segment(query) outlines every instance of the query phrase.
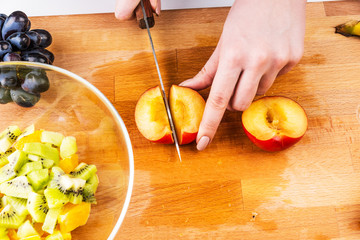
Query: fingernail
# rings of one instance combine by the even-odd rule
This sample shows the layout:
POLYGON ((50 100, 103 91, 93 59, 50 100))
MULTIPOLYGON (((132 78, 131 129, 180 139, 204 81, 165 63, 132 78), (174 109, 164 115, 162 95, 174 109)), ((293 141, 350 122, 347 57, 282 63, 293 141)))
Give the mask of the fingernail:
POLYGON ((208 145, 210 141, 210 138, 206 136, 202 136, 204 137, 201 137, 197 145, 197 149, 200 151, 204 150, 208 145))
POLYGON ((160 14, 161 8, 160 4, 158 4, 155 10, 155 11, 158 17, 160 14))
POLYGON ((183 81, 183 82, 178 85, 180 86, 186 86, 186 85, 189 81, 190 80, 187 80, 183 81))

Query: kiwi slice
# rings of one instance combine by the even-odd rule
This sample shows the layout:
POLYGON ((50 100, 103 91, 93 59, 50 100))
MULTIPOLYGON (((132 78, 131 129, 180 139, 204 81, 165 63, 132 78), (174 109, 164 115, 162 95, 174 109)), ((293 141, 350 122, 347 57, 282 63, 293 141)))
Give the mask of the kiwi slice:
POLYGON ((95 174, 88 179, 85 185, 83 192, 83 201, 85 202, 89 202, 95 204, 96 204, 95 192, 96 192, 99 182, 98 176, 95 174))
POLYGON ((47 159, 44 158, 36 155, 30 154, 28 154, 28 159, 31 161, 37 162, 38 161, 42 163, 43 167, 43 168, 47 168, 47 169, 51 168, 54 164, 55 162, 53 160, 47 159))
POLYGON ((52 208, 59 208, 69 202, 69 199, 67 195, 62 192, 58 189, 54 188, 47 188, 46 190, 45 188, 44 194, 49 207, 52 208))
POLYGON ((41 135, 41 142, 46 143, 50 143, 58 147, 60 146, 64 138, 64 135, 60 133, 56 132, 47 131, 43 131, 41 135))
POLYGON ((24 129, 24 130, 21 134, 17 139, 17 141, 24 137, 29 135, 35 132, 35 127, 33 124, 31 125, 24 129))
POLYGON ((27 206, 27 200, 22 198, 18 198, 9 196, 3 196, 2 201, 1 201, 3 206, 5 206, 9 204, 13 206, 18 212, 21 215, 27 215, 28 213, 27 206))
POLYGON ((5 206, 3 210, 0 213, 0 227, 9 228, 13 228, 15 229, 19 227, 24 221, 26 217, 26 215, 20 215, 17 210, 12 206, 10 204, 6 206, 5 206))
POLYGON ((79 178, 86 180, 87 180, 93 175, 97 172, 97 169, 95 165, 89 165, 85 163, 80 163, 74 170, 70 172, 70 175, 74 177, 79 178))
POLYGON ((15 148, 11 148, 9 149, 5 152, 4 153, 0 153, 0 167, 1 167, 9 163, 8 156, 13 153, 16 149, 15 148))
MULTIPOLYGON (((60 240, 71 239, 71 237, 69 238, 64 238, 63 234, 58 230, 55 230, 53 234, 47 236, 46 239, 47 240, 60 240)), ((65 236, 65 234, 67 235, 70 233, 64 233, 65 236)))
POLYGON ((45 218, 44 225, 43 223, 42 230, 44 231, 50 234, 51 234, 54 232, 55 226, 57 222, 57 219, 60 214, 62 208, 50 208, 45 218))
POLYGON ((59 167, 52 167, 51 170, 50 176, 50 180, 51 180, 48 187, 51 187, 52 186, 56 188, 57 182, 56 182, 61 176, 65 175, 65 172, 59 167))
POLYGON ((6 152, 12 145, 21 134, 22 132, 18 126, 10 126, 1 134, 3 135, 0 140, 0 152, 6 152))
POLYGON ((60 156, 63 158, 69 157, 77 152, 77 147, 76 138, 71 136, 68 136, 64 138, 60 146, 60 156))
POLYGON ((7 229, 4 227, 0 227, 0 239, 4 240, 8 240, 10 238, 7 236, 8 232, 7 229))
MULTIPOLYGON (((50 175, 51 180, 48 185, 46 192, 51 192, 44 195, 49 195, 50 198, 54 198, 56 195, 62 198, 63 203, 69 202, 74 204, 78 204, 82 202, 83 196, 83 191, 86 181, 82 179, 78 178, 74 178, 64 173, 62 169, 58 167, 53 167, 50 175), (55 195, 51 197, 50 194, 55 195)), ((56 201, 51 199, 49 205, 49 206, 60 207, 62 203, 57 203, 56 201)))
POLYGON ((59 151, 55 148, 45 143, 33 142, 31 143, 25 143, 23 150, 25 152, 28 154, 32 155, 36 155, 44 158, 45 159, 50 159, 54 161, 57 166, 59 162, 59 151))
POLYGON ((67 190, 70 190, 73 186, 74 183, 73 182, 70 177, 71 176, 66 175, 64 171, 59 167, 53 167, 51 170, 50 177, 50 181, 47 187, 48 188, 54 188, 58 189, 63 193, 65 194, 67 190))
POLYGON ((21 168, 27 161, 27 157, 26 153, 20 150, 16 150, 16 151, 9 155, 8 159, 9 161, 9 166, 16 172, 18 172, 21 168))
POLYGON ((4 167, 0 168, 0 183, 2 183, 9 180, 14 178, 15 176, 16 178, 16 173, 9 164, 5 165, 4 167))
MULTIPOLYGON (((49 174, 48 169, 40 169, 38 170, 34 170, 30 172, 27 176, 28 179, 34 190, 37 191, 43 189, 48 182, 49 178, 49 174)), ((39 162, 35 162, 33 163, 38 163, 42 164, 39 162)))
POLYGON ((55 162, 52 160, 46 159, 42 159, 44 160, 41 160, 43 167, 44 168, 48 169, 52 167, 52 165, 53 167, 55 162))
POLYGON ((0 184, 0 192, 6 195, 21 198, 28 198, 29 193, 33 192, 33 190, 26 177, 24 176, 20 176, 0 184))
POLYGON ((43 166, 41 162, 27 162, 29 163, 25 163, 22 167, 18 173, 19 176, 26 175, 31 172, 35 170, 43 169, 42 168, 43 166))
POLYGON ((75 204, 80 204, 83 200, 83 190, 78 191, 72 190, 68 190, 66 194, 68 198, 70 203, 75 204))
POLYGON ((35 222, 38 222, 43 223, 47 214, 49 210, 45 196, 42 194, 40 194, 33 192, 29 194, 27 201, 27 208, 32 218, 35 222))
POLYGON ((83 200, 83 190, 85 186, 86 182, 85 180, 78 178, 73 178, 71 179, 73 182, 73 187, 69 190, 66 193, 69 199, 69 202, 73 204, 80 204, 83 200))
MULTIPOLYGON (((30 222, 30 220, 27 220, 18 228, 17 233, 17 237, 21 239, 27 239, 29 237, 33 237, 38 236, 38 239, 40 239, 40 237, 39 235, 33 226, 30 222)), ((30 239, 34 239, 36 238, 32 238, 30 239)))

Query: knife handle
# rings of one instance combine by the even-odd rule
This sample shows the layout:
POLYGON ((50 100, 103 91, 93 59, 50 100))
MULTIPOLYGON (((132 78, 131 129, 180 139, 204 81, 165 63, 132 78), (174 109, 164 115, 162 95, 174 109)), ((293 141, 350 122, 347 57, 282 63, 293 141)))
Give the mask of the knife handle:
MULTIPOLYGON (((143 2, 146 15, 148 23, 150 28, 154 26, 155 24, 155 22, 153 14, 153 10, 151 5, 150 0, 142 0, 143 2)), ((142 10, 141 3, 139 3, 135 10, 136 17, 139 24, 139 27, 142 29, 146 29, 146 23, 145 25, 144 15, 142 10)))

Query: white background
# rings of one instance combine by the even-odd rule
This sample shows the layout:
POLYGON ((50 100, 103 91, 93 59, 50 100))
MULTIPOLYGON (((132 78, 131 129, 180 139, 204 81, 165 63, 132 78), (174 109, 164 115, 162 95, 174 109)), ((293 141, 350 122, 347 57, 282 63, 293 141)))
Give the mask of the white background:
MULTIPOLYGON (((114 12, 115 4, 116 0, 0 0, 1 13, 9 14, 14 11, 19 10, 23 11, 29 16, 63 15, 72 14, 101 13, 105 13, 114 12)), ((195 8, 214 7, 231 6, 234 0, 162 0, 162 10, 177 9, 195 8)), ((317 2, 321 0, 309 0, 309 2, 317 2)))

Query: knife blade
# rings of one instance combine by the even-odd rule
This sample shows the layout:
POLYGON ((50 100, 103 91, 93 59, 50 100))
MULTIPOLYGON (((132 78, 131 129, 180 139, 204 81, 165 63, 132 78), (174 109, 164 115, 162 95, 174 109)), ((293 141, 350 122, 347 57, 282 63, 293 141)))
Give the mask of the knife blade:
POLYGON ((141 11, 140 12, 138 7, 136 11, 137 18, 139 22, 139 27, 143 29, 147 28, 147 31, 155 63, 160 83, 162 96, 165 105, 166 111, 171 129, 176 149, 180 162, 182 161, 179 145, 175 128, 168 101, 166 95, 164 86, 160 70, 156 54, 152 38, 150 31, 150 27, 154 26, 154 18, 153 18, 151 5, 149 0, 140 0, 141 11), (141 17, 141 12, 142 12, 143 15, 141 17))

